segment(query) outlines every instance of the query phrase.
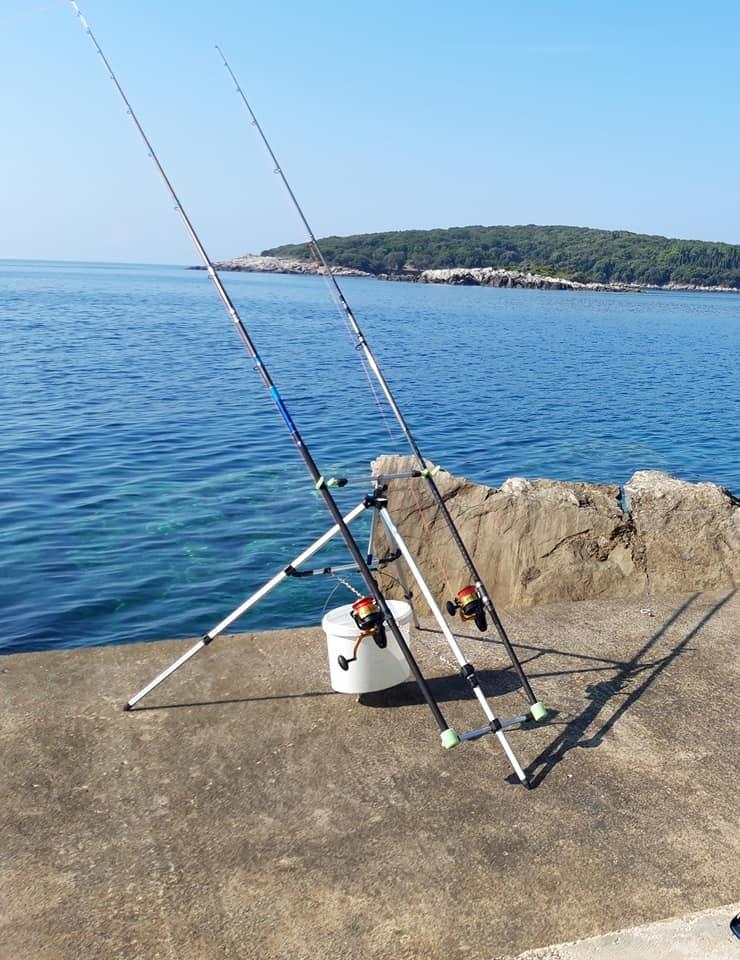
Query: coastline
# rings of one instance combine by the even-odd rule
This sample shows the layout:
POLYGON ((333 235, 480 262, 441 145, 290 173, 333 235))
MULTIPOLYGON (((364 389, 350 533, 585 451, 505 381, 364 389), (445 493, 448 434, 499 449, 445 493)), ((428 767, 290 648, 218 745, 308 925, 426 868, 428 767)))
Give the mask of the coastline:
MULTIPOLYGON (((459 267, 385 274, 375 274, 340 266, 332 266, 332 273, 338 277, 361 277, 387 281, 454 285, 459 286, 485 286, 493 288, 638 293, 642 291, 740 293, 740 289, 731 287, 670 283, 663 285, 647 284, 581 282, 561 277, 539 274, 526 271, 487 267, 459 267)), ((307 260, 249 255, 245 255, 227 260, 214 262, 215 269, 222 272, 248 272, 308 275, 325 275, 323 267, 307 260)), ((205 270, 203 266, 196 265, 186 268, 192 270, 205 270)))

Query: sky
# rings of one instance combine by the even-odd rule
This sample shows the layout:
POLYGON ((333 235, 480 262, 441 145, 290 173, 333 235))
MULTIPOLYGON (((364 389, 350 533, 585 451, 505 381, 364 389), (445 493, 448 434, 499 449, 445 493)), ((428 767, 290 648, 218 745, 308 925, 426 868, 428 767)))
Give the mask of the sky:
MULTIPOLYGON (((223 259, 305 237, 213 46, 222 46, 318 236, 477 224, 568 224, 740 244, 739 98, 740 5, 728 2, 540 2, 376 0, 372 4, 328 1, 162 0, 141 4, 80 0, 80 5, 212 258, 223 259)), ((195 263, 194 252, 110 80, 66 0, 0 0, 0 81, 4 120, 0 166, 0 258, 195 263)))

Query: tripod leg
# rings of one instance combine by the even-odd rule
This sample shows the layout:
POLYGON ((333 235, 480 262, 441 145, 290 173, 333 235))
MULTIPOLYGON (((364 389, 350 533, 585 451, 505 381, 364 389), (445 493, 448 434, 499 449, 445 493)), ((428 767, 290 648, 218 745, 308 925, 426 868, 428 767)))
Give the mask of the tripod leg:
POLYGON ((141 690, 127 701, 124 705, 123 710, 130 710, 142 699, 178 669, 200 650, 207 645, 205 637, 200 640, 189 650, 163 671, 141 690))
POLYGON ((379 512, 391 539, 396 543, 431 610, 460 666, 462 674, 471 687, 483 710, 492 732, 496 734, 517 777, 525 786, 529 787, 528 780, 504 734, 502 723, 495 715, 482 691, 473 667, 466 660, 455 638, 451 632, 429 589, 403 540, 388 513, 386 508, 380 507, 379 512))
POLYGON ((373 549, 376 529, 376 514, 374 510, 371 516, 370 529, 368 538, 367 557, 368 566, 372 566, 372 564, 374 557, 373 549))
MULTIPOLYGON (((316 553, 339 532, 339 525, 334 525, 282 570, 253 594, 211 630, 190 649, 129 700, 124 706, 124 710, 129 710, 144 697, 170 676, 193 656, 210 643, 229 626, 291 574, 291 570, 295 569, 316 553)), ((343 518, 345 523, 349 524, 367 508, 364 501, 358 505, 343 518)))
MULTIPOLYGON (((397 578, 403 592, 404 598, 409 604, 412 614, 413 624, 416 629, 420 629, 420 624, 418 618, 413 602, 413 597, 406 578, 401 567, 400 558, 396 553, 397 558, 393 563, 397 578)), ((377 527, 377 512, 373 511, 371 522, 371 526, 368 553, 371 554, 374 540, 375 540, 377 527)), ((393 554, 394 550, 393 544, 385 529, 381 527, 390 553, 393 554)))
POLYGON ((414 627, 420 630, 420 623, 413 602, 413 596, 405 576, 402 570, 399 557, 395 562, 394 566, 406 600, 409 604, 411 610, 414 627))

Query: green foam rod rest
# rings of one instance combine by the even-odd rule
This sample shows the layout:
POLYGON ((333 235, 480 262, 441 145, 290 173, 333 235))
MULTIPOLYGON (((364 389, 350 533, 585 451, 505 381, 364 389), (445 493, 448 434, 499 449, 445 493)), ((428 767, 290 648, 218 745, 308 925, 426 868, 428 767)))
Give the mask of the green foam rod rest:
POLYGON ((537 701, 537 702, 531 705, 530 712, 532 718, 536 721, 540 721, 546 719, 548 715, 548 711, 542 702, 537 701))
POLYGON ((445 749, 450 749, 456 746, 461 742, 458 734, 451 727, 440 733, 442 745, 445 749))

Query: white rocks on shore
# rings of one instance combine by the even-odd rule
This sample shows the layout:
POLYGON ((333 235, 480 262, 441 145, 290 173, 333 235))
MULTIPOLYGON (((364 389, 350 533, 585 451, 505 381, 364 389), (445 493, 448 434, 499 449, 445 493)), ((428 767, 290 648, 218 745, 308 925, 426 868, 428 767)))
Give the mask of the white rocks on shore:
MULTIPOLYGON (((658 471, 638 471, 624 488, 629 510, 623 508, 622 490, 615 485, 510 478, 497 490, 440 471, 434 479, 495 601, 506 607, 575 600, 637 596, 653 593, 731 588, 740 580, 740 501, 716 483, 686 483, 658 471)), ((436 504, 422 480, 398 480, 389 482, 389 509, 437 597, 450 592, 443 579, 443 570, 454 584, 464 585, 470 579, 436 504)), ((417 465, 410 457, 384 456, 373 462, 373 473, 386 474, 411 470, 417 465)), ((395 597, 392 567, 380 582, 395 597)))
MULTIPOLYGON (((220 262, 214 264, 217 270, 230 271, 279 273, 313 275, 320 275, 325 273, 324 268, 313 261, 294 258, 286 258, 270 257, 247 254, 243 256, 220 262)), ((370 274, 357 270, 337 266, 332 268, 332 272, 338 276, 370 276, 370 274)))
POLYGON ((434 269, 422 271, 418 282, 515 288, 558 290, 620 291, 640 289, 629 285, 619 284, 583 283, 556 277, 535 274, 528 272, 487 267, 471 268, 434 269))

